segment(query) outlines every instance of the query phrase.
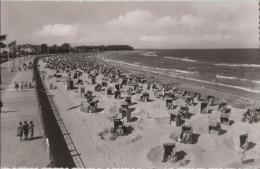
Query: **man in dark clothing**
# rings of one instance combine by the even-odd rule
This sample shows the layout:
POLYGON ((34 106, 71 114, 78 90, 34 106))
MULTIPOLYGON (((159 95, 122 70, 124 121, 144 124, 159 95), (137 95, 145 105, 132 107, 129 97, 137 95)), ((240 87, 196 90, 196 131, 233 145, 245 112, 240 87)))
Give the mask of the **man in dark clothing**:
POLYGON ((27 121, 24 121, 23 130, 23 132, 25 136, 25 140, 28 140, 29 124, 28 126, 27 121))

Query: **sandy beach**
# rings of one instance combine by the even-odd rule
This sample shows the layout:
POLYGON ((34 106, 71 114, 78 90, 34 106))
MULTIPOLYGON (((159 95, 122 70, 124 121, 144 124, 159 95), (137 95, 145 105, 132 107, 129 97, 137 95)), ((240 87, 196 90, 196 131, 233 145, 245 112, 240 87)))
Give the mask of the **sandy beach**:
MULTIPOLYGON (((180 136, 182 130, 182 126, 176 127, 175 122, 170 123, 170 113, 178 113, 180 106, 185 104, 185 100, 181 98, 174 100, 175 109, 168 110, 166 107, 166 101, 153 95, 153 91, 144 89, 150 94, 150 102, 143 102, 139 101, 141 94, 136 94, 132 95, 132 103, 129 107, 132 117, 130 122, 124 121, 124 123, 127 127, 127 135, 117 137, 115 140, 111 140, 109 131, 113 125, 113 118, 119 111, 123 99, 115 99, 113 95, 107 95, 106 91, 107 87, 103 87, 104 91, 96 92, 94 89, 96 84, 92 85, 87 73, 83 73, 81 78, 84 84, 75 86, 79 87, 84 87, 86 91, 92 91, 94 96, 94 100, 99 100, 97 112, 93 113, 87 113, 82 111, 81 103, 86 102, 86 98, 81 98, 79 89, 71 90, 67 90, 65 82, 69 73, 59 73, 63 77, 58 79, 52 76, 57 72, 43 67, 47 64, 41 60, 39 62, 41 71, 45 71, 45 83, 50 94, 51 94, 66 127, 71 134, 72 139, 81 156, 86 167, 110 167, 159 168, 170 167, 174 168, 183 167, 223 167, 228 166, 257 168, 259 166, 260 148, 259 139, 260 141, 259 123, 252 124, 241 121, 242 116, 247 110, 255 105, 259 105, 259 100, 254 94, 236 89, 231 90, 227 88, 219 86, 215 88, 209 85, 205 88, 201 88, 201 83, 187 80, 181 80, 177 82, 172 77, 171 82, 175 82, 178 89, 191 91, 200 93, 203 100, 209 95, 216 96, 215 104, 208 107, 213 111, 209 114, 204 114, 200 113, 200 106, 201 100, 196 100, 194 106, 188 106, 189 110, 190 118, 186 119, 184 124, 192 126, 193 130, 193 144, 187 144, 181 143, 175 140, 180 136), (218 110, 218 104, 221 99, 226 99, 227 103, 227 108, 230 109, 230 119, 234 122, 230 126, 221 124, 221 133, 219 136, 213 133, 208 134, 208 118, 215 118, 219 121, 220 113, 218 110), (248 149, 246 152, 246 159, 256 159, 255 161, 244 164, 240 162, 238 151, 239 147, 239 135, 248 133, 248 149), (176 163, 162 162, 163 156, 163 143, 175 143, 178 161, 176 163), (51 91, 49 87, 51 83, 58 88, 51 91), (189 162, 183 166, 181 162, 189 162)), ((162 76, 157 76, 151 73, 143 72, 129 67, 125 68, 127 73, 130 74, 144 73, 149 78, 153 76, 162 83, 167 79, 162 76)), ((128 86, 123 86, 121 93, 123 98, 127 95, 128 86)), ((104 75, 100 74, 96 78, 96 82, 101 84, 104 75)), ((108 83, 108 87, 114 88, 115 83, 108 83)), ((100 64, 104 61, 98 60, 100 64)))

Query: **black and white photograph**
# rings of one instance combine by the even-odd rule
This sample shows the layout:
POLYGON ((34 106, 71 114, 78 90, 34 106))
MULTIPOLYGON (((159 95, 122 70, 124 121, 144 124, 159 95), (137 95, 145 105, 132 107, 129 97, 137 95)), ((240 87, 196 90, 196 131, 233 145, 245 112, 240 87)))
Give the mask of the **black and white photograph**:
POLYGON ((260 17, 260 2, 256 0, 197 1, 191 0, 118 1, 68 0, 53 1, 45 0, 24 0, 16 1, 0 0, 0 33, 0 96, 0 127, 0 168, 136 168, 240 168, 255 169, 260 167, 260 17))

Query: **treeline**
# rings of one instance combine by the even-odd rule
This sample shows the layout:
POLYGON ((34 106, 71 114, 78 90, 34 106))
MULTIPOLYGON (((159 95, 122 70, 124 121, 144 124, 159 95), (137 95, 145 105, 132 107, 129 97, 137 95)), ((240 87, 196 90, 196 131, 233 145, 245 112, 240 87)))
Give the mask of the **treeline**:
POLYGON ((111 51, 130 50, 134 50, 133 47, 132 47, 128 45, 112 45, 104 46, 106 45, 94 46, 81 46, 71 47, 71 44, 67 43, 65 43, 59 46, 55 44, 51 46, 49 46, 46 44, 45 43, 40 45, 25 44, 21 45, 11 44, 5 44, 1 42, 0 47, 3 50, 2 54, 7 54, 7 50, 5 50, 6 48, 7 47, 10 54, 15 55, 17 52, 22 55, 27 54, 53 54, 64 53, 68 53, 72 52, 73 53, 88 52, 107 51, 111 51))
POLYGON ((134 50, 133 47, 126 45, 110 45, 106 46, 102 45, 100 46, 77 46, 73 48, 73 52, 89 52, 104 51, 113 51, 128 50, 134 50))
POLYGON ((41 49, 40 53, 43 54, 52 54, 63 53, 67 53, 71 52, 71 48, 72 49, 70 44, 69 43, 65 43, 59 46, 55 44, 51 46, 49 46, 46 44, 41 44, 40 47, 41 49))

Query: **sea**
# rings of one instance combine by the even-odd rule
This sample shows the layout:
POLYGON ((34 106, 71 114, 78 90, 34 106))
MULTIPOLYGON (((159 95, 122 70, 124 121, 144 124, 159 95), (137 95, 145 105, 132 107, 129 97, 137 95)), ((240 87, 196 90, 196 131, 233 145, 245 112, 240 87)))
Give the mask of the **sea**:
POLYGON ((164 73, 170 76, 177 76, 211 83, 215 83, 232 86, 236 88, 241 88, 242 90, 246 90, 250 92, 260 93, 260 49, 143 49, 141 50, 114 52, 109 52, 104 55, 106 60, 115 62, 119 64, 124 64, 138 68, 164 73))

